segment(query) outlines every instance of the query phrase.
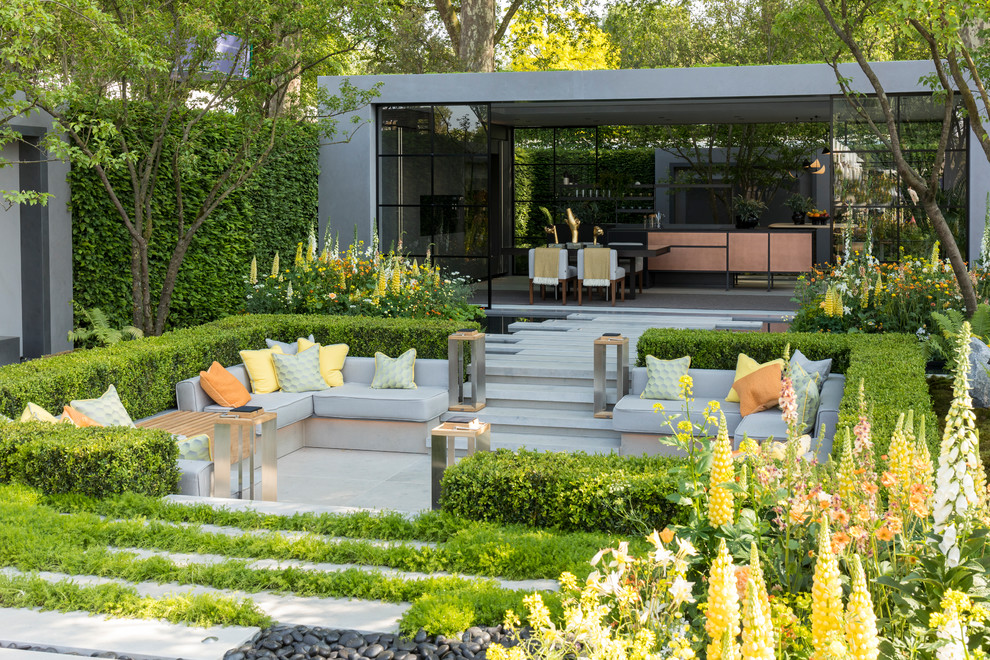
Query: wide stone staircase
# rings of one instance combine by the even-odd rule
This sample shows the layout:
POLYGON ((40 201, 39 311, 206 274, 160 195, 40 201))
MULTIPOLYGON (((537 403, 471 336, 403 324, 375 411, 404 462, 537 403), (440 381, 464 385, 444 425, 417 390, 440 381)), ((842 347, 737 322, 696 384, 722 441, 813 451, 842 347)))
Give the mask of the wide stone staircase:
MULTIPOLYGON (((639 312, 588 311, 558 311, 559 317, 538 321, 515 321, 506 325, 507 333, 486 333, 486 407, 477 414, 481 420, 492 424, 492 448, 525 448, 543 451, 584 451, 590 453, 608 453, 619 449, 619 433, 612 430, 612 420, 593 417, 593 341, 606 332, 618 332, 629 339, 629 367, 636 364, 636 345, 641 334, 649 328, 686 328, 760 331, 767 321, 781 321, 781 312, 708 313, 696 311, 646 310, 639 312)), ((615 348, 608 348, 606 359, 607 401, 615 404, 615 348)), ((523 317, 534 313, 531 307, 500 310, 503 315, 523 317)))

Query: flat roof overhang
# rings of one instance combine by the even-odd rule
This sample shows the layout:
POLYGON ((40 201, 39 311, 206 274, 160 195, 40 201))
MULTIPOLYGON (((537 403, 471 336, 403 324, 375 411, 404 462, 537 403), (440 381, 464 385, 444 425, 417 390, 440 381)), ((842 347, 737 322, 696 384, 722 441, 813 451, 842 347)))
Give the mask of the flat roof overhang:
MULTIPOLYGON (((830 121, 830 98, 841 94, 834 71, 828 64, 798 64, 794 65, 623 70, 390 75, 349 77, 350 83, 363 88, 382 83, 375 105, 491 103, 494 124, 524 127, 738 123, 830 121)), ((874 62, 873 67, 889 94, 922 93, 931 91, 918 80, 933 71, 930 61, 874 62)), ((853 89, 872 95, 873 90, 856 63, 840 65, 840 74, 850 79, 853 89)), ((334 89, 344 77, 321 77, 320 84, 334 89)))

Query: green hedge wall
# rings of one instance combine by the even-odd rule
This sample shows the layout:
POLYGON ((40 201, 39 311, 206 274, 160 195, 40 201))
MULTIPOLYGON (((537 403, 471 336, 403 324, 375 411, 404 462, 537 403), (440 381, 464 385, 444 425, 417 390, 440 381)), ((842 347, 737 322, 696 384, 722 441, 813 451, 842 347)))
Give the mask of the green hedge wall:
MULTIPOLYGON (((811 333, 738 333, 725 331, 651 329, 643 333, 638 344, 638 363, 643 366, 646 354, 670 360, 687 354, 692 356, 691 368, 714 369, 735 369, 738 353, 743 352, 761 362, 781 357, 787 343, 813 360, 833 358, 832 371, 846 375, 846 386, 840 409, 837 441, 844 437, 844 429, 854 427, 859 413, 858 384, 863 381, 866 401, 871 414, 873 439, 878 455, 885 453, 899 414, 913 408, 916 416, 926 416, 927 440, 933 456, 937 456, 939 447, 934 414, 925 375, 925 360, 921 346, 914 335, 891 334, 875 335, 811 333)), ((833 444, 834 451, 841 451, 841 441, 833 444)))
POLYGON ((312 333, 320 344, 348 343, 349 355, 371 357, 377 350, 392 356, 414 346, 420 358, 447 359, 447 336, 461 327, 480 327, 476 322, 327 316, 323 315, 247 315, 231 317, 195 327, 168 332, 161 336, 123 342, 110 347, 77 351, 0 368, 0 412, 16 418, 30 400, 55 414, 72 399, 99 397, 111 383, 116 387, 125 407, 135 420, 175 406, 175 382, 197 375, 215 360, 227 366, 241 362, 238 351, 265 347, 265 337, 289 342, 312 333))
MULTIPOLYGON (((554 153, 552 149, 521 148, 516 150, 515 187, 515 229, 517 239, 529 238, 541 244, 547 239, 543 229, 547 221, 538 206, 543 206, 556 211, 562 222, 564 209, 571 205, 582 220, 594 220, 611 223, 616 221, 615 202, 597 201, 593 207, 585 203, 561 202, 555 206, 551 201, 555 198, 555 186, 565 170, 587 188, 596 188, 595 173, 596 154, 594 150, 582 151, 570 151, 565 155, 558 151, 557 160, 579 161, 590 165, 583 167, 558 162, 555 179, 553 163, 554 153)), ((655 160, 654 149, 636 149, 600 149, 597 158, 597 179, 603 181, 619 179, 644 183, 655 183, 655 160)))
MULTIPOLYGON (((266 163, 242 188, 232 194, 198 230, 182 265, 173 297, 167 328, 185 327, 214 320, 243 310, 243 284, 252 256, 257 255, 261 264, 270 264, 275 251, 291 260, 298 242, 306 239, 310 226, 317 221, 318 183, 318 137, 316 127, 307 125, 293 129, 277 146, 266 163)), ((73 236, 74 300, 84 308, 97 307, 107 313, 115 327, 131 322, 130 244, 128 234, 101 183, 90 168, 72 168, 69 178, 73 236)), ((169 184, 159 183, 154 200, 156 223, 150 254, 153 287, 160 288, 177 232, 175 200, 168 163, 161 170, 169 184)), ((219 153, 240 142, 236 122, 224 114, 211 114, 205 120, 210 148, 197 152, 198 174, 209 169, 219 153)), ((202 195, 212 177, 198 175, 183 182, 188 200, 202 195)), ((126 209, 134 204, 127 192, 126 172, 118 172, 115 183, 126 209)))
POLYGON ((0 422, 0 483, 22 483, 48 494, 74 493, 97 497, 126 492, 134 492, 152 496, 163 496, 176 491, 179 475, 176 462, 179 450, 171 434, 163 431, 122 427, 77 428, 70 424, 53 424, 41 422, 0 422))
POLYGON ((580 453, 521 451, 502 450, 476 453, 446 470, 442 483, 441 508, 445 511, 464 518, 508 524, 523 524, 572 531, 589 531, 631 534, 650 529, 664 529, 681 510, 665 498, 678 489, 667 468, 681 460, 667 457, 627 457, 616 455, 589 455, 580 453))

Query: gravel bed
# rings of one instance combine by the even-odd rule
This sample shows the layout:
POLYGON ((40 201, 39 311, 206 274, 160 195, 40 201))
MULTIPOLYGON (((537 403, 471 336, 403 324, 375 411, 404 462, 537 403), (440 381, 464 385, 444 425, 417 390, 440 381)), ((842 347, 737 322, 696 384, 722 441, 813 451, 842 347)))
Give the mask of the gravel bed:
POLYGON ((430 637, 421 629, 411 640, 396 634, 370 633, 306 626, 278 625, 260 631, 251 641, 226 653, 223 660, 469 660, 485 660, 487 647, 495 643, 510 647, 517 643, 515 637, 505 632, 504 627, 471 627, 458 638, 447 638, 441 635, 430 637))

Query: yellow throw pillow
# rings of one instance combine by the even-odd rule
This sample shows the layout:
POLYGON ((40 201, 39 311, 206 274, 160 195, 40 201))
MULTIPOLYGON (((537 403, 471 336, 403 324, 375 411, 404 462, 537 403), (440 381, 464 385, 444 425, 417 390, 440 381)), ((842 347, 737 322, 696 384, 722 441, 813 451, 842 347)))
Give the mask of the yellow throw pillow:
POLYGON ((310 341, 309 339, 304 337, 297 338, 297 352, 300 353, 309 348, 313 346, 319 346, 319 343, 310 341))
POLYGON ((268 349, 244 350, 239 352, 249 376, 252 392, 258 394, 274 392, 279 390, 279 386, 272 356, 273 352, 284 353, 280 347, 276 346, 268 349))
POLYGON ((59 421, 55 416, 37 404, 29 402, 25 408, 20 418, 20 422, 37 421, 56 423, 59 421))
MULTIPOLYGON (((780 358, 762 364, 758 363, 747 355, 740 353, 737 359, 737 365, 734 377, 733 382, 737 381, 763 367, 773 364, 778 364, 783 371, 784 361, 780 358)), ((725 399, 728 402, 740 402, 740 398, 734 386, 729 391, 725 399)))
POLYGON ((335 344, 320 347, 320 372, 328 386, 333 387, 338 387, 344 384, 342 369, 350 347, 346 344, 335 344))

